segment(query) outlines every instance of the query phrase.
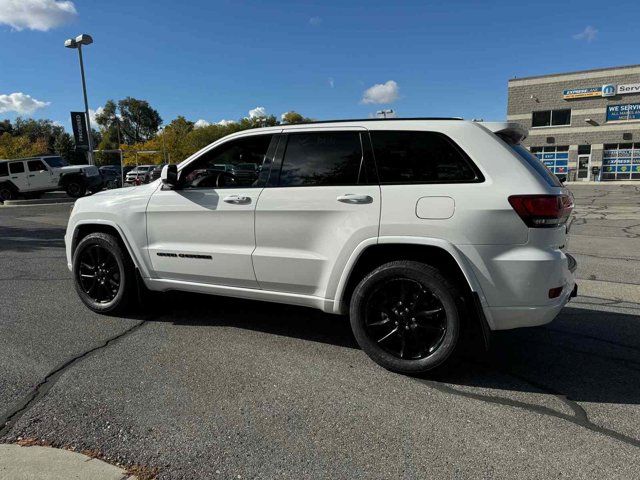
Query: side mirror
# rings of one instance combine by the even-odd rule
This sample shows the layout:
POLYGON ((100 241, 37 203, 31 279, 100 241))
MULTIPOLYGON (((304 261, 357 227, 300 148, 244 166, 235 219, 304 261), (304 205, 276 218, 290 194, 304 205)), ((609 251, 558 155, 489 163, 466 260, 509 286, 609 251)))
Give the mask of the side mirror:
POLYGON ((170 164, 164 166, 161 172, 161 180, 163 184, 168 186, 175 187, 178 185, 178 175, 177 166, 174 164, 170 164))

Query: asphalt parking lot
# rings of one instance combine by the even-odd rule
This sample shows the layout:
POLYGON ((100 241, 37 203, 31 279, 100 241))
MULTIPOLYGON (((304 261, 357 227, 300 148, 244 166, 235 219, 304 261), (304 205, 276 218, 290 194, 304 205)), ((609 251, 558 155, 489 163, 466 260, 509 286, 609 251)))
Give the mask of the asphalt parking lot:
POLYGON ((550 326, 496 333, 489 354, 470 357, 444 376, 419 380, 387 372, 371 362, 355 344, 346 319, 290 306, 184 294, 166 294, 148 314, 130 319, 94 315, 78 300, 64 259, 63 236, 70 205, 0 208, 0 413, 1 443, 31 437, 58 445, 98 451, 111 461, 159 468, 159 478, 557 478, 637 478, 640 465, 640 185, 573 186, 578 215, 571 229, 570 248, 579 262, 580 293, 550 326))

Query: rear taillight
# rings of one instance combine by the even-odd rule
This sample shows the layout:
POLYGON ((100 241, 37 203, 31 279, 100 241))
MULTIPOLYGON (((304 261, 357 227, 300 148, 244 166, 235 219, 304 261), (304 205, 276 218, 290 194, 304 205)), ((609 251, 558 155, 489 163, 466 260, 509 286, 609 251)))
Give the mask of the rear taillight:
POLYGON ((573 209, 573 195, 515 195, 508 198, 509 202, 516 212, 528 227, 533 228, 550 228, 565 224, 573 209))

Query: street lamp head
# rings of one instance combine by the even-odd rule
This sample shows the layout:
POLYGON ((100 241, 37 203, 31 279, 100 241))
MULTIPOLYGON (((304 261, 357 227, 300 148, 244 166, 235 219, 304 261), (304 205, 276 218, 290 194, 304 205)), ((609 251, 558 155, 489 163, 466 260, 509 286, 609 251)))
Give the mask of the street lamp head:
POLYGON ((77 44, 75 39, 70 38, 70 39, 65 40, 64 46, 67 48, 71 48, 73 49, 77 48, 77 44))
POLYGON ((75 39, 76 44, 87 45, 93 43, 93 40, 91 36, 87 34, 80 34, 82 35, 78 35, 75 39))

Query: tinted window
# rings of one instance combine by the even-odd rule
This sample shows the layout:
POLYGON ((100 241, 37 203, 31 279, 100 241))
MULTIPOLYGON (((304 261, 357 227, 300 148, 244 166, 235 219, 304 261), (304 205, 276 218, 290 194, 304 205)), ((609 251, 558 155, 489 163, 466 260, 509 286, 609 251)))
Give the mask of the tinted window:
POLYGON ((371 134, 376 162, 381 184, 397 183, 468 182, 482 180, 464 154, 449 138, 442 134, 434 132, 400 131, 373 131, 371 134))
POLYGON ((27 163, 29 171, 33 172, 34 171, 39 171, 44 170, 46 171, 47 169, 44 163, 40 160, 31 160, 27 162, 27 163))
POLYGON ((309 133, 289 134, 288 140, 281 169, 279 186, 307 186, 354 185, 358 183, 358 178, 362 161, 362 151, 359 132, 335 132, 317 133, 309 133))
POLYGON ((533 112, 532 117, 532 127, 551 126, 551 111, 536 111, 538 112, 533 112))
POLYGON ((556 110, 552 111, 552 125, 570 125, 571 121, 571 109, 564 109, 562 110, 556 110))
POLYGON ((185 188, 218 188, 249 187, 253 186, 257 179, 273 135, 254 135, 227 142, 205 153, 195 161, 190 163, 181 173, 180 177, 185 188))
POLYGON ((8 174, 8 163, 6 162, 0 162, 0 176, 7 176, 8 174))
POLYGON ((23 162, 11 162, 13 163, 9 163, 9 167, 10 173, 14 174, 18 173, 22 173, 25 171, 24 164, 23 162))
POLYGON ((556 187, 562 186, 561 182, 557 178, 537 157, 530 152, 521 144, 510 145, 512 149, 532 167, 546 181, 549 186, 556 187))
POLYGON ((60 157, 46 157, 48 158, 44 158, 44 160, 50 167, 57 168, 63 167, 68 165, 68 163, 60 157))

